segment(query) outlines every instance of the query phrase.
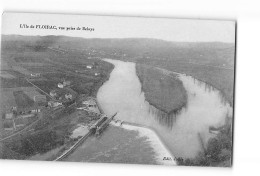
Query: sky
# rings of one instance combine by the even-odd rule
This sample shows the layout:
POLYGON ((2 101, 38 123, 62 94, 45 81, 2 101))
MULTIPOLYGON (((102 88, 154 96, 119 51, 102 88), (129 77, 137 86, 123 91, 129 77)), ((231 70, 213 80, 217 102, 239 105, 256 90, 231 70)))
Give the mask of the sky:
POLYGON ((122 17, 118 16, 97 16, 85 15, 51 14, 29 13, 17 13, 5 12, 2 16, 2 34, 9 35, 7 34, 30 35, 38 35, 42 36, 49 35, 61 35, 88 38, 151 38, 160 39, 168 41, 181 42, 222 42, 235 43, 235 21, 206 20, 163 18, 122 17), (77 30, 66 30, 67 27, 91 28, 95 31, 77 30), (38 28, 43 25, 56 26, 57 29, 44 29, 38 28), (34 28, 22 28, 23 24, 30 26, 34 26, 34 28), (65 27, 65 30, 61 30, 57 27, 65 27), (40 25, 36 28, 36 25, 40 25))

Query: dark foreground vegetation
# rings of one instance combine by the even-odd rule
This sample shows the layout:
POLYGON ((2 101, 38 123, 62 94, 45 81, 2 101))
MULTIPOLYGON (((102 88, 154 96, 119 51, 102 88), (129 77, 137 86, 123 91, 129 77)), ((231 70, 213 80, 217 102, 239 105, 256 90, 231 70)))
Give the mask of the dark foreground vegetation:
POLYGON ((232 149, 233 151, 232 142, 232 135, 231 124, 227 124, 220 133, 216 135, 216 137, 210 139, 208 142, 206 149, 203 153, 199 153, 196 158, 190 159, 177 158, 177 161, 178 165, 191 166, 202 166, 223 167, 230 167, 232 164, 232 149))

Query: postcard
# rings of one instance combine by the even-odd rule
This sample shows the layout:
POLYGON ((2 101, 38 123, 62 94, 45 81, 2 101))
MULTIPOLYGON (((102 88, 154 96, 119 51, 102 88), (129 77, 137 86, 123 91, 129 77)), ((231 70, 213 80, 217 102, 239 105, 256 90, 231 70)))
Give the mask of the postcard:
POLYGON ((153 165, 231 167, 233 155, 233 124, 236 35, 236 21, 228 20, 157 18, 116 16, 5 12, 2 16, 0 91, 0 109, 1 113, 0 126, 0 159, 80 162, 89 163, 145 164, 153 165))

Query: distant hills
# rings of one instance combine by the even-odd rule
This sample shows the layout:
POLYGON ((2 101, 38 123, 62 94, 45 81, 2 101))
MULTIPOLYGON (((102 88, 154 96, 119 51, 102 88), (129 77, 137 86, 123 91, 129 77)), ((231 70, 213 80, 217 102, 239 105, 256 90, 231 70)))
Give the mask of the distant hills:
POLYGON ((234 57, 235 45, 231 43, 211 42, 171 42, 157 39, 143 38, 125 38, 121 39, 113 38, 107 38, 103 39, 97 38, 92 38, 90 39, 74 37, 62 36, 32 36, 10 35, 2 35, 2 49, 8 49, 8 47, 14 47, 29 46, 37 48, 42 47, 58 47, 70 49, 85 49, 83 50, 92 49, 102 51, 109 54, 114 53, 118 53, 125 54, 130 57, 146 57, 155 59, 160 58, 171 59, 178 62, 185 61, 194 62, 204 64, 208 64, 219 65, 223 65, 231 67, 234 65, 234 57))
POLYGON ((161 48, 174 48, 178 47, 183 48, 209 48, 222 49, 227 48, 234 47, 234 44, 230 43, 216 42, 172 42, 158 39, 144 38, 89 38, 91 39, 85 38, 74 37, 62 36, 56 36, 52 35, 46 36, 33 36, 11 35, 2 35, 2 41, 24 41, 33 43, 34 42, 40 42, 40 41, 45 44, 59 44, 62 42, 71 42, 74 44, 80 45, 80 46, 77 47, 85 47, 81 45, 83 45, 87 45, 93 47, 99 47, 122 48, 126 47, 131 48, 131 47, 140 48, 154 48, 152 47, 161 48))

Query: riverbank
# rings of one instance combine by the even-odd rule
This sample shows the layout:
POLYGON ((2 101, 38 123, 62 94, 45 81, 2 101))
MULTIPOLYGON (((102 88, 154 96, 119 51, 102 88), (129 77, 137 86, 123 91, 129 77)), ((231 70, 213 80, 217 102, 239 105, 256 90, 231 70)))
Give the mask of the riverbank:
POLYGON ((144 92, 145 98, 149 103, 150 104, 156 108, 168 114, 173 113, 175 113, 179 111, 184 107, 186 106, 187 102, 187 94, 182 82, 177 78, 177 74, 176 73, 175 77, 164 74, 162 71, 153 67, 146 66, 141 64, 136 64, 136 73, 141 83, 142 88, 142 92, 144 92))

